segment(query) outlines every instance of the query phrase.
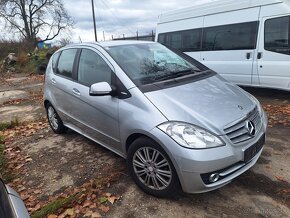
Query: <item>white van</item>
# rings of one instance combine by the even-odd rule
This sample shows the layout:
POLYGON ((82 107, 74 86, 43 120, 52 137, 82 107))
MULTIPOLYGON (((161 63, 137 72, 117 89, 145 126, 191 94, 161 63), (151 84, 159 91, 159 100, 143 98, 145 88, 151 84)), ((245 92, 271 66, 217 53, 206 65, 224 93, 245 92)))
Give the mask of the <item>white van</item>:
POLYGON ((240 85, 267 87, 287 90, 290 91, 290 0, 222 0, 165 13, 160 15, 156 33, 156 41, 173 48, 179 49, 219 73, 228 80, 240 85))

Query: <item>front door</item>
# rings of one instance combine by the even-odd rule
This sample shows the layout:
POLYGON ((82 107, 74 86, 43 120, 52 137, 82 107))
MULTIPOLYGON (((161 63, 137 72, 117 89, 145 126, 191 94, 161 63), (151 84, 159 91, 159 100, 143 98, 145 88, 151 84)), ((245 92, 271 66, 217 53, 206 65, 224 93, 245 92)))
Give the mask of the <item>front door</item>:
POLYGON ((259 42, 257 58, 257 68, 259 79, 260 86, 286 89, 290 90, 290 16, 284 16, 282 17, 265 17, 261 20, 263 24, 261 34, 259 42))
POLYGON ((73 89, 75 97, 75 102, 76 118, 78 122, 78 127, 88 136, 101 143, 114 151, 121 152, 118 118, 119 99, 111 96, 90 96, 89 93, 90 86, 95 83, 102 82, 106 82, 112 85, 112 77, 114 73, 112 69, 109 65, 96 50, 86 49, 82 49, 80 54, 78 68, 77 81, 74 85, 73 89))

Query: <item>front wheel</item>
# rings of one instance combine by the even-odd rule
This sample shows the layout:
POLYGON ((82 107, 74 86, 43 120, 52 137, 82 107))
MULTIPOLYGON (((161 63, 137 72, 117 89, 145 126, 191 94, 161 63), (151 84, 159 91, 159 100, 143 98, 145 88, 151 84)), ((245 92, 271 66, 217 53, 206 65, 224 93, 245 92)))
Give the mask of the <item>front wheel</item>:
POLYGON ((169 157, 163 149, 154 141, 148 138, 142 138, 144 137, 138 139, 133 142, 129 149, 127 162, 130 173, 138 186, 145 192, 151 195, 158 197, 171 197, 177 194, 180 189, 178 177, 174 167, 169 157))

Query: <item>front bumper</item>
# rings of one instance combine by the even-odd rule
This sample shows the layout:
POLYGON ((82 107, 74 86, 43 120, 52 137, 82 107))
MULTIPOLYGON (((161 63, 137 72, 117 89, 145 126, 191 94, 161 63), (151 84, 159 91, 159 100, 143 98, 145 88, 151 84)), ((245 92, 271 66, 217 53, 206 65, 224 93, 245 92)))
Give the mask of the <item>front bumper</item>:
POLYGON ((260 130, 253 139, 242 145, 237 146, 232 144, 226 136, 220 137, 226 142, 226 146, 216 148, 200 150, 190 149, 183 148, 179 145, 166 134, 161 131, 157 128, 153 129, 151 133, 154 135, 155 140, 159 142, 170 157, 178 175, 183 191, 187 193, 198 193, 207 192, 221 187, 231 182, 236 177, 245 172, 255 164, 261 155, 263 148, 258 151, 246 164, 244 161, 244 151, 258 142, 265 135, 267 123, 267 119, 264 115, 262 122, 262 126, 260 130), (221 174, 220 179, 215 182, 208 182, 206 176, 207 176, 214 172, 221 174))

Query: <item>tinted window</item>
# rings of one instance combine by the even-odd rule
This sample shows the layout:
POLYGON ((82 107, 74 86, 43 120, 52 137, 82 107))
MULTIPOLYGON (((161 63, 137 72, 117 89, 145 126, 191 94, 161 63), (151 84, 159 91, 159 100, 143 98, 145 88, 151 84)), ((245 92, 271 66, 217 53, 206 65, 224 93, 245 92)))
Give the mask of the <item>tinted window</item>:
POLYGON ((185 52, 193 51, 197 51, 200 50, 201 40, 201 29, 192 29, 194 30, 189 30, 174 32, 167 33, 163 33, 158 35, 158 42, 165 45, 179 50, 185 52))
POLYGON ((271 51, 280 53, 285 54, 290 54, 289 35, 290 37, 290 17, 279 17, 281 18, 276 18, 267 20, 265 23, 265 46, 264 44, 265 49, 271 51))
POLYGON ((74 61, 77 50, 78 49, 66 49, 68 50, 63 50, 61 54, 58 62, 57 73, 63 76, 70 78, 72 78, 72 74, 74 61))
POLYGON ((258 26, 258 22, 249 22, 245 23, 226 25, 213 27, 209 27, 204 29, 203 41, 203 45, 202 47, 204 51, 227 50, 256 49, 256 43, 258 26))
POLYGON ((111 69, 103 59, 95 52, 91 50, 86 49, 82 49, 82 50, 79 62, 78 77, 78 81, 87 85, 91 85, 95 83, 102 82, 107 82, 111 85, 111 69))
POLYGON ((56 72, 57 63, 58 57, 59 59, 60 52, 57 52, 59 53, 55 53, 53 56, 52 61, 52 67, 54 72, 56 72))

